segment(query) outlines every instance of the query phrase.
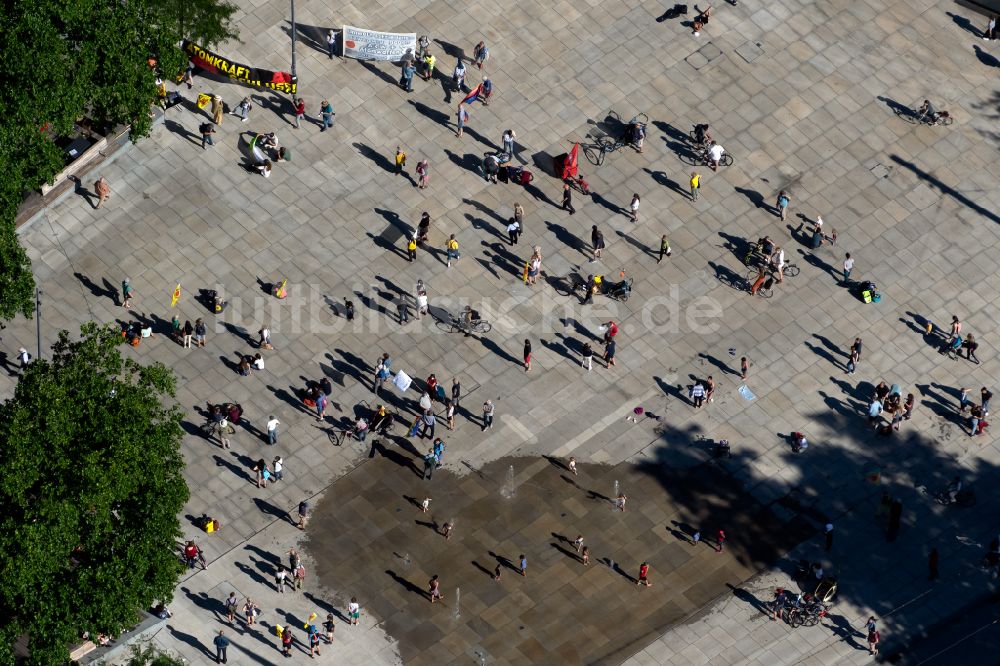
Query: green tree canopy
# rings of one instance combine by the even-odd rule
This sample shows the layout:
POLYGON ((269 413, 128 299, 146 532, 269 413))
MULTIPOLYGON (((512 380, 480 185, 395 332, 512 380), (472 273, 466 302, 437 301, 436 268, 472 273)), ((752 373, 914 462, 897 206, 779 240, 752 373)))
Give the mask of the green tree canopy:
POLYGON ((29 366, 11 398, 0 406, 0 441, 5 442, 5 472, 0 479, 0 550, 4 575, 0 576, 0 663, 14 663, 10 650, 16 637, 28 634, 32 665, 66 663, 69 646, 85 631, 115 635, 135 621, 137 611, 148 607, 156 600, 170 600, 181 567, 176 543, 180 535, 178 515, 188 497, 180 451, 182 410, 172 401, 175 382, 171 371, 160 363, 145 367, 120 355, 121 336, 115 328, 84 324, 81 338, 73 341, 65 330, 53 348, 52 361, 37 360, 29 366))
MULTIPOLYGON (((53 142, 57 137, 70 135, 77 120, 85 115, 98 126, 130 125, 133 140, 149 135, 151 127, 150 106, 156 96, 156 73, 147 62, 154 57, 164 78, 176 76, 187 60, 179 47, 184 37, 208 46, 238 36, 230 21, 237 8, 225 0, 132 0, 117 3, 98 0, 7 0, 0 15, 0 107, 0 161, 6 168, 0 183, 0 225, 11 233, 0 234, 0 259, 17 254, 13 222, 24 195, 52 179, 65 165, 63 151, 53 142)), ((0 289, 0 318, 9 318, 18 311, 30 317, 34 301, 21 289, 11 291, 0 289)), ((31 281, 30 263, 0 261, 0 286, 9 283, 21 285, 31 281)))

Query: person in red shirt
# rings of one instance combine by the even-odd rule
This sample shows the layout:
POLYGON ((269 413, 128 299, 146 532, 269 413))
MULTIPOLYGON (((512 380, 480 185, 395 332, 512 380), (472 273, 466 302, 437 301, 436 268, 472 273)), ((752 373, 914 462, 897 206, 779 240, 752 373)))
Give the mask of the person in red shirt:
POLYGON ((305 116, 305 108, 306 108, 304 99, 299 98, 294 100, 295 116, 295 124, 294 126, 297 130, 300 126, 300 122, 305 116))
POLYGON ((642 585, 648 587, 652 584, 648 580, 648 575, 649 567, 648 563, 644 562, 640 565, 639 572, 639 576, 637 582, 636 581, 637 586, 642 585))
POLYGON ((718 532, 717 542, 717 546, 716 551, 720 553, 722 552, 726 538, 724 531, 720 529, 718 532))
POLYGON ((604 336, 604 340, 605 344, 611 341, 619 333, 619 329, 616 323, 613 320, 608 322, 605 326, 606 328, 604 336))
POLYGON ((428 395, 429 394, 433 400, 437 397, 437 391, 438 381, 435 374, 431 374, 426 381, 428 395))
POLYGON ((184 556, 189 568, 194 568, 199 556, 199 550, 193 541, 189 541, 184 548, 184 556))

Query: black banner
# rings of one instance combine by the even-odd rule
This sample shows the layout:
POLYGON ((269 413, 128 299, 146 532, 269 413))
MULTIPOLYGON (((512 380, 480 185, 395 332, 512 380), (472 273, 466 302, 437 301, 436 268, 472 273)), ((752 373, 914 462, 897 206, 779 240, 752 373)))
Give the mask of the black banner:
POLYGON ((293 76, 287 72, 278 72, 255 68, 229 60, 219 55, 206 50, 194 43, 184 40, 182 47, 194 64, 199 68, 209 72, 225 75, 240 82, 259 87, 264 87, 294 95, 297 91, 297 77, 293 76))

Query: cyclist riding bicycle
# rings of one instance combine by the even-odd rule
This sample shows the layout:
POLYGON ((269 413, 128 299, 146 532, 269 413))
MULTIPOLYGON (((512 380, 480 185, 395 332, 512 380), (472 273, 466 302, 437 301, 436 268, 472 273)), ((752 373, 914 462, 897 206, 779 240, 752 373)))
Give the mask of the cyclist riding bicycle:
POLYGON ((922 105, 918 110, 918 121, 926 121, 928 118, 935 123, 939 120, 940 115, 936 109, 931 103, 930 101, 925 99, 922 105))

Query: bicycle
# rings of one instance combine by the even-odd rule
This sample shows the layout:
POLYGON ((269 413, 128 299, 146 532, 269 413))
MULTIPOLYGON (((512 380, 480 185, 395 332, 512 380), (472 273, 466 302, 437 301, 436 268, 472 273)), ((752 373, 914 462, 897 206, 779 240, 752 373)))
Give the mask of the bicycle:
POLYGON ((448 322, 438 322, 446 327, 448 332, 462 332, 468 334, 478 333, 483 334, 489 333, 492 329, 492 324, 488 321, 481 319, 472 320, 471 325, 467 324, 463 318, 452 316, 448 322))
MULTIPOLYGON (((397 421, 401 422, 402 420, 397 410, 390 408, 386 408, 385 419, 379 424, 377 428, 370 427, 370 431, 377 436, 384 437, 392 434, 397 421)), ((362 401, 360 404, 364 405, 372 415, 372 420, 374 420, 374 416, 376 412, 367 401, 362 401)))
POLYGON ((624 131, 617 136, 606 134, 595 138, 595 143, 583 145, 585 156, 596 166, 602 165, 607 155, 616 151, 626 146, 633 145, 632 136, 633 127, 637 125, 644 127, 648 125, 648 116, 641 112, 635 115, 627 124, 622 122, 620 117, 615 111, 610 110, 606 118, 611 120, 615 125, 615 129, 624 126, 624 131))
POLYGON ((354 429, 339 429, 335 428, 328 430, 327 434, 329 439, 334 446, 341 446, 346 439, 354 439, 354 429))
MULTIPOLYGON (((773 267, 769 274, 765 268, 766 279, 755 294, 765 299, 773 297, 773 286, 776 281, 773 276, 773 267)), ((745 290, 750 291, 758 278, 758 271, 750 271, 745 282, 745 290)))

